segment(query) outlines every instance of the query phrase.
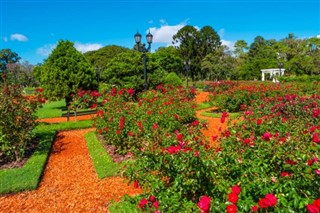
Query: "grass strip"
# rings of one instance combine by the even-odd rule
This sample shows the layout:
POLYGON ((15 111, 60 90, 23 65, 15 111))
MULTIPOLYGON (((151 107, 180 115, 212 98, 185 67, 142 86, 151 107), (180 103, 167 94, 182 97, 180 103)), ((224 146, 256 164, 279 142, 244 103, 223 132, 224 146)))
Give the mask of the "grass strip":
POLYGON ((129 202, 125 201, 119 201, 121 202, 112 203, 109 207, 108 209, 110 213, 141 213, 142 211, 137 208, 136 205, 133 204, 129 202))
POLYGON ((118 164, 113 161, 106 151, 103 146, 98 139, 95 133, 96 132, 88 132, 85 136, 85 137, 90 155, 93 162, 94 167, 96 171, 97 175, 100 179, 116 175, 118 173, 119 169, 119 167, 123 164, 118 164))
MULTIPOLYGON (((208 117, 217 118, 221 118, 222 113, 218 113, 208 112, 209 111, 200 113, 200 115, 208 117)), ((228 113, 229 117, 230 118, 232 119, 240 117, 240 113, 228 113)))
POLYGON ((26 190, 32 190, 36 189, 41 179, 41 176, 45 167, 52 145, 55 135, 58 130, 69 130, 87 128, 92 127, 92 123, 91 119, 86 121, 70 122, 55 124, 41 124, 36 127, 34 131, 35 135, 40 139, 39 145, 37 149, 22 168, 18 168, 10 169, 0 170, 0 194, 13 193, 26 190))
POLYGON ((45 118, 60 117, 61 117, 63 109, 64 110, 66 110, 66 105, 65 100, 62 100, 58 101, 48 102, 43 105, 42 108, 38 109, 36 113, 39 119, 45 118))
POLYGON ((211 102, 202 102, 201 104, 200 102, 195 110, 200 110, 212 107, 215 105, 211 102))

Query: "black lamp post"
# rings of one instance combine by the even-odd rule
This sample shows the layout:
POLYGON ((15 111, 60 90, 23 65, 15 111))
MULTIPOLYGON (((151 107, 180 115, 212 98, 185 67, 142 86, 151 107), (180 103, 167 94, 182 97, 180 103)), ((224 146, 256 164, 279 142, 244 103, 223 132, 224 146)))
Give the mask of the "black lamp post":
POLYGON ((146 63, 146 53, 150 51, 151 47, 152 39, 153 39, 153 35, 149 32, 146 36, 147 41, 148 45, 148 48, 145 47, 145 43, 144 45, 143 43, 141 47, 141 35, 137 30, 137 32, 134 36, 138 51, 143 53, 143 57, 144 71, 144 91, 148 90, 147 89, 147 80, 146 63))
POLYGON ((282 75, 282 70, 281 70, 283 66, 283 62, 279 62, 278 64, 280 71, 280 78, 282 75))
POLYGON ((188 75, 190 68, 191 62, 188 58, 188 60, 184 60, 184 64, 186 69, 186 74, 187 86, 188 88, 188 75))

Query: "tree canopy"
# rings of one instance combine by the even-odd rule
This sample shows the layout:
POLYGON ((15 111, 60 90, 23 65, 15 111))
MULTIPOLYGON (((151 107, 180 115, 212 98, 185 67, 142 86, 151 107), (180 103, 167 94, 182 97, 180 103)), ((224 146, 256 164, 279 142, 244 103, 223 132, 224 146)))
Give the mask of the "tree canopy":
POLYGON ((11 51, 11 49, 1 49, 0 52, 0 72, 2 72, 6 70, 8 64, 13 64, 19 62, 19 59, 20 61, 21 57, 19 57, 17 53, 11 51))
POLYGON ((44 88, 44 94, 47 99, 52 100, 66 98, 67 104, 69 103, 68 97, 73 93, 77 92, 78 89, 95 89, 97 86, 96 77, 96 73, 94 69, 87 61, 83 55, 74 48, 74 44, 66 39, 66 41, 60 40, 55 48, 40 68, 36 69, 40 78, 39 80, 44 88))

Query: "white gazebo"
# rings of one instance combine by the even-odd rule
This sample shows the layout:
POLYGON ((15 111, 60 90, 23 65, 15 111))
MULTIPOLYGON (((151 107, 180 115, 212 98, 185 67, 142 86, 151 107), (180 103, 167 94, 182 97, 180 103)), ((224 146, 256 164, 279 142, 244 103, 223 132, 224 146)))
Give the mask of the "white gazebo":
POLYGON ((286 69, 275 68, 271 68, 273 69, 263 69, 261 70, 262 74, 262 79, 260 80, 265 81, 265 75, 266 73, 270 74, 270 80, 271 78, 273 82, 278 82, 278 80, 274 77, 277 76, 282 76, 284 74, 285 70, 286 69))

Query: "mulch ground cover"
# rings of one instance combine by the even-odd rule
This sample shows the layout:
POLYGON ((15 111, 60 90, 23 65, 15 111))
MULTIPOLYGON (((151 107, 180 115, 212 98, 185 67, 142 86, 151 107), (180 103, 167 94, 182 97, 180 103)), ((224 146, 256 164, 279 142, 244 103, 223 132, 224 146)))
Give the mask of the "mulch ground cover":
MULTIPOLYGON (((54 142, 51 154, 48 161, 42 180, 37 190, 8 195, 4 195, 0 197, 0 212, 107 212, 108 205, 112 200, 119 201, 123 195, 127 194, 133 196, 142 192, 141 190, 127 184, 125 179, 118 177, 114 177, 102 179, 98 179, 88 152, 84 136, 88 132, 94 129, 85 129, 83 130, 64 131, 58 133, 54 142)), ((203 134, 210 138, 212 146, 216 145, 211 136, 219 136, 226 127, 226 124, 221 124, 219 118, 213 118, 202 116, 199 114, 207 109, 197 111, 197 118, 208 120, 208 130, 203 130, 203 134)), ((208 99, 209 93, 205 92, 197 93, 196 100, 197 103, 203 102, 208 99)), ((66 118, 50 118, 46 119, 42 119, 39 121, 49 123, 66 122, 66 118)), ((76 120, 82 120, 91 119, 92 115, 78 116, 76 120)), ((71 120, 76 119, 72 116, 71 120)))
POLYGON ((106 212, 108 204, 113 200, 118 201, 124 194, 135 195, 142 192, 138 189, 134 188, 132 185, 128 186, 124 179, 119 177, 106 178, 102 180, 98 179, 88 152, 84 136, 88 131, 92 131, 92 129, 59 132, 54 142, 52 151, 41 182, 37 190, 10 195, 0 196, 0 212, 106 212))

